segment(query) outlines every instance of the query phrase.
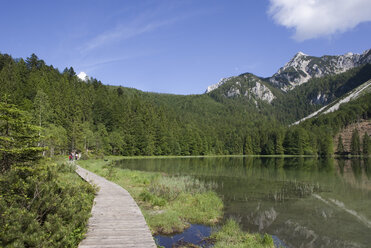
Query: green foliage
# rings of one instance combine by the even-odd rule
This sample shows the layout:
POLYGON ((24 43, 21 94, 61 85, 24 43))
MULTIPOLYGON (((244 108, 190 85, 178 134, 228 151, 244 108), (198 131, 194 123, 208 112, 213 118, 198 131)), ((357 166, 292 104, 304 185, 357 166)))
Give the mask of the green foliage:
POLYGON ((189 224, 183 221, 182 220, 179 212, 171 210, 165 210, 167 211, 153 212, 145 212, 145 218, 147 222, 150 226, 152 230, 156 235, 156 233, 167 234, 179 233, 181 232, 188 227, 189 227, 189 224))
POLYGON ((0 102, 0 172, 4 173, 12 168, 10 167, 15 165, 20 166, 31 166, 30 162, 36 162, 40 157, 40 153, 43 149, 42 147, 38 147, 37 144, 40 141, 38 133, 39 129, 33 125, 30 124, 30 119, 25 112, 18 109, 15 105, 4 102, 0 102))
POLYGON ((83 161, 79 160, 79 164, 87 169, 107 178, 113 181, 127 189, 139 205, 144 215, 149 226, 154 234, 169 234, 182 231, 192 223, 213 225, 221 219, 223 212, 223 203, 216 193, 209 190, 216 186, 212 183, 205 183, 191 177, 171 177, 159 173, 138 171, 117 168, 109 164, 109 161, 99 160, 89 160, 83 161))
POLYGON ((351 91, 351 90, 364 83, 371 78, 371 64, 367 64, 363 66, 351 69, 343 73, 319 78, 313 78, 306 83, 295 88, 285 94, 278 94, 276 100, 275 98, 272 102, 273 109, 267 109, 267 111, 271 111, 278 120, 283 123, 290 124, 312 113, 317 110, 351 91), (319 100, 318 96, 322 96, 319 100))
POLYGON ((175 211, 179 213, 182 219, 184 219, 191 223, 213 225, 218 222, 221 217, 223 206, 222 200, 218 197, 216 193, 212 191, 206 191, 208 192, 192 194, 188 193, 183 193, 178 196, 176 200, 171 205, 175 211))
POLYGON ((259 139, 260 126, 263 133, 269 130, 273 130, 280 125, 259 113, 254 105, 246 105, 242 102, 235 101, 219 102, 208 95, 179 96, 166 94, 145 93, 137 90, 121 87, 104 86, 101 82, 92 78, 85 82, 78 79, 75 75, 73 68, 66 68, 63 73, 47 65, 33 54, 25 62, 21 60, 17 62, 7 55, 0 55, 0 59, 3 63, 0 69, 0 77, 1 95, 8 94, 13 102, 33 114, 32 123, 44 129, 37 134, 42 134, 46 137, 40 140, 40 145, 49 147, 48 155, 64 154, 72 150, 77 150, 85 153, 125 155, 188 155, 261 153, 263 146, 268 147, 263 152, 271 154, 275 152, 270 141, 265 139, 270 144, 265 144, 259 139), (251 127, 259 127, 256 131, 251 127))
POLYGON ((331 101, 339 98, 370 78, 370 65, 352 69, 342 74, 313 79, 289 92, 285 93, 273 87, 266 81, 251 74, 243 74, 234 78, 208 94, 183 96, 179 95, 148 93, 124 87, 106 86, 92 77, 87 82, 77 79, 73 68, 67 68, 61 73, 52 66, 48 66, 33 53, 26 61, 21 59, 16 61, 6 54, 0 54, 0 96, 5 95, 22 109, 32 114, 32 123, 42 128, 38 133, 41 138, 38 142, 39 147, 46 146, 50 149, 44 155, 64 154, 73 150, 93 155, 102 156, 111 154, 129 156, 175 155, 244 154, 280 155, 285 154, 312 155, 328 155, 332 153, 330 146, 325 144, 342 127, 360 118, 367 119, 370 114, 370 93, 355 101, 342 106, 339 111, 300 124, 300 128, 284 126, 305 116, 331 101), (224 93, 231 85, 240 82, 239 91, 243 94, 256 84, 256 80, 270 89, 276 97, 270 104, 255 98, 256 104, 248 97, 227 98, 224 93), (316 102, 318 95, 325 96, 325 101, 316 102), (324 138, 323 129, 330 130, 324 138))
POLYGON ((157 206, 162 207, 166 205, 166 200, 162 198, 155 195, 155 194, 148 192, 150 191, 144 190, 139 196, 139 197, 142 201, 150 203, 153 206, 157 206))
POLYGON ((94 191, 91 186, 84 182, 74 173, 74 169, 65 164, 56 165, 46 161, 39 164, 34 164, 33 168, 26 171, 22 168, 17 167, 5 173, 0 176, 0 247, 76 247, 83 237, 83 235, 94 197, 94 191))
MULTIPOLYGON (((300 126, 293 126, 287 130, 283 144, 285 150, 285 154, 298 155, 311 155, 316 154, 315 149, 313 142, 310 138, 311 137, 311 133, 307 131, 307 130, 300 126)), ((327 140, 322 143, 326 144, 327 140)))
POLYGON ((344 147, 342 137, 340 134, 338 138, 338 143, 336 152, 339 154, 343 154, 344 152, 344 147))
POLYGON ((266 234, 262 236, 259 234, 254 234, 244 233, 240 228, 237 222, 233 219, 229 219, 221 228, 220 230, 216 232, 211 235, 211 239, 215 241, 214 247, 218 248, 219 247, 229 247, 240 248, 244 247, 261 248, 269 248, 267 247, 273 248, 274 246, 273 240, 270 235, 266 234))
POLYGON ((366 131, 363 136, 362 143, 362 149, 363 155, 367 156, 370 155, 371 151, 371 141, 368 134, 367 133, 366 131))
POLYGON ((43 139, 44 143, 48 148, 49 155, 52 157, 56 154, 59 155, 64 154, 67 150, 67 131, 61 126, 57 126, 53 124, 50 124, 49 126, 43 129, 43 139))
POLYGON ((354 155, 360 155, 361 153, 361 147, 359 134, 357 129, 354 129, 352 134, 351 143, 351 148, 350 146, 351 154, 354 155))
POLYGON ((212 189, 216 187, 216 185, 209 183, 207 184, 203 182, 198 180, 198 179, 187 176, 182 176, 178 177, 162 177, 152 183, 149 189, 152 193, 158 196, 163 197, 170 201, 175 199, 182 193, 189 193, 191 194, 202 193, 212 189))

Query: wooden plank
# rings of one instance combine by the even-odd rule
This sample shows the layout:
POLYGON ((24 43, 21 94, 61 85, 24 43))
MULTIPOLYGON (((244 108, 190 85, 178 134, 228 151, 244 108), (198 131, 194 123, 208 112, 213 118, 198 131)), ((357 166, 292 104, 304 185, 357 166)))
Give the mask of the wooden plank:
POLYGON ((105 179, 81 167, 77 166, 76 172, 85 180, 91 184, 98 186, 99 190, 94 200, 92 211, 92 215, 88 222, 88 231, 84 240, 79 244, 79 248, 110 247, 136 247, 145 248, 149 247, 153 248, 157 247, 143 216, 137 204, 128 192, 124 189, 116 184, 105 179))

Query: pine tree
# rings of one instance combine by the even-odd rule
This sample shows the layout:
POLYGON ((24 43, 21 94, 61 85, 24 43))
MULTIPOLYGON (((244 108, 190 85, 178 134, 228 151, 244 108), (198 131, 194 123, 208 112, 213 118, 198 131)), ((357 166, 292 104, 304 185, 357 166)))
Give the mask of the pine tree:
POLYGON ((43 130, 44 134, 43 137, 45 144, 48 148, 49 154, 52 158, 56 153, 59 154, 64 154, 67 149, 67 133, 65 129, 61 126, 58 126, 51 124, 48 127, 43 130))
POLYGON ((30 119, 24 111, 19 110, 16 106, 6 102, 0 102, 0 172, 4 173, 10 169, 14 165, 21 165, 29 162, 38 160, 40 157, 40 152, 44 150, 42 147, 36 147, 39 139, 39 127, 30 124, 30 119))
POLYGON ((354 129, 353 134, 352 132, 351 143, 351 148, 350 146, 351 154, 354 155, 360 155, 361 151, 360 153, 360 139, 359 134, 357 129, 354 129))
POLYGON ((275 154, 278 155, 282 155, 284 154, 283 141, 283 135, 281 133, 277 133, 275 141, 275 154))
POLYGON ((338 138, 337 153, 339 154, 343 154, 344 152, 344 147, 342 137, 340 134, 338 138))
POLYGON ((362 143, 363 148, 362 151, 363 149, 363 153, 366 157, 367 156, 370 154, 371 150, 371 141, 367 133, 368 132, 365 132, 363 138, 363 145, 362 143))

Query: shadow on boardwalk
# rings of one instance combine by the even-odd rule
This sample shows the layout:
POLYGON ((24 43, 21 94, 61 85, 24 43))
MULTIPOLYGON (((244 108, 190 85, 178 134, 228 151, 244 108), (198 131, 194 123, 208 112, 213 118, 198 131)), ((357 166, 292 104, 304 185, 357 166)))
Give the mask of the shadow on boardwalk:
POLYGON ((88 231, 84 240, 79 245, 80 248, 117 247, 138 247, 142 248, 151 247, 156 247, 155 243, 149 229, 141 212, 135 201, 126 190, 116 184, 105 179, 87 170, 77 166, 76 172, 86 181, 99 187, 99 191, 94 200, 94 204, 92 210, 92 216, 89 220, 88 225, 88 231))

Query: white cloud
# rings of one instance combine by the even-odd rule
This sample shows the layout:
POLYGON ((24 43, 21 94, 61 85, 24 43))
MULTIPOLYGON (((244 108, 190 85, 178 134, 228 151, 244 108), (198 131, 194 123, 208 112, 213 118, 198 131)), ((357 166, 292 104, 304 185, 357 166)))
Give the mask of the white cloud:
POLYGON ((286 27, 295 29, 294 39, 301 41, 309 39, 332 35, 338 33, 342 33, 356 27, 359 23, 371 21, 371 0, 270 0, 269 13, 277 23, 286 27))
POLYGON ((98 35, 85 44, 81 52, 86 52, 94 49, 111 43, 116 41, 120 41, 135 37, 144 33, 150 32, 170 23, 172 21, 164 21, 160 22, 149 23, 140 25, 121 25, 115 28, 98 35))

